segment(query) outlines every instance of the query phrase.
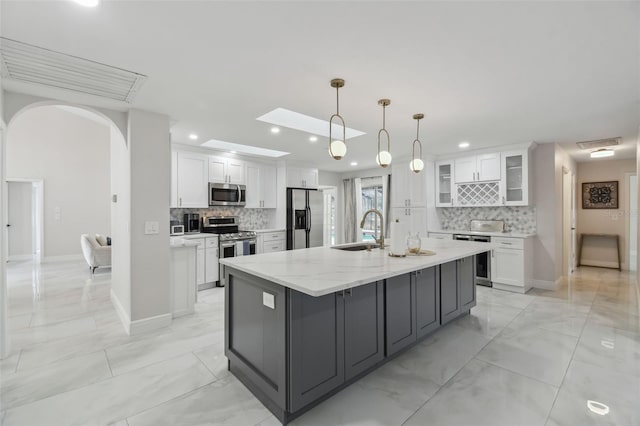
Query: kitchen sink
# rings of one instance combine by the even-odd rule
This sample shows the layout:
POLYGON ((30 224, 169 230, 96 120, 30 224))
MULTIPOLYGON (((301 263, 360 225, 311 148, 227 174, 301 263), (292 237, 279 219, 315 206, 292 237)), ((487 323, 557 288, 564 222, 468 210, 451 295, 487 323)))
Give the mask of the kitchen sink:
POLYGON ((376 243, 360 243, 356 244, 353 244, 341 246, 337 246, 331 247, 338 250, 349 251, 360 251, 372 249, 378 249, 379 245, 376 243))

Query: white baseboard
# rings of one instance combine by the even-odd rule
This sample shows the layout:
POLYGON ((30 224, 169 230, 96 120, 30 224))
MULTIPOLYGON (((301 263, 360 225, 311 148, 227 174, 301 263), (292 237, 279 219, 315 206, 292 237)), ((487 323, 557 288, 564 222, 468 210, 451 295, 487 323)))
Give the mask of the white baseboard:
POLYGON ((118 316, 126 332, 130 335, 130 327, 131 321, 129 315, 126 311, 117 297, 114 292, 112 287, 110 291, 110 298, 118 316))
POLYGON ((43 257, 43 263, 47 263, 60 262, 67 261, 82 260, 84 255, 80 254, 74 254, 72 255, 48 256, 43 257))
POLYGON ((536 288, 547 290, 555 290, 557 289, 557 285, 560 279, 559 279, 555 281, 537 280, 533 279, 532 282, 533 287, 536 288))
POLYGON ((136 335, 145 333, 154 330, 166 327, 170 325, 172 321, 172 313, 163 314, 152 317, 131 321, 129 315, 126 311, 113 291, 112 288, 110 294, 113 305, 128 335, 136 335))
POLYGON ((7 260, 11 262, 12 261, 22 261, 29 260, 33 259, 35 255, 29 254, 24 254, 22 255, 14 255, 8 256, 7 260))
POLYGON ((607 261, 587 260, 582 260, 580 266, 589 266, 600 267, 617 269, 618 267, 618 263, 616 262, 607 261))

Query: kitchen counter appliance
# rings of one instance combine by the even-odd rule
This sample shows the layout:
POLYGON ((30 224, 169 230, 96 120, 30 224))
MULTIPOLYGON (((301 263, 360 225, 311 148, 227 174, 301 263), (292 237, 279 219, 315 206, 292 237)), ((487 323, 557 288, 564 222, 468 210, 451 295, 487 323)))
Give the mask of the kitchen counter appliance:
POLYGON ((183 227, 183 233, 200 233, 200 223, 201 225, 200 216, 198 213, 190 213, 184 214, 183 227))
POLYGON ((286 220, 287 228, 287 250, 305 248, 318 247, 323 245, 323 194, 316 190, 310 190, 287 188, 287 216, 286 220))
POLYGON ((246 202, 246 186, 242 185, 225 183, 209 183, 208 186, 209 202, 209 206, 245 206, 246 202))
MULTIPOLYGON (((461 240, 479 242, 491 242, 491 236, 487 235, 479 235, 478 232, 504 232, 504 221, 500 220, 470 220, 469 230, 475 234, 453 234, 453 240, 461 240)), ((476 283, 483 286, 492 287, 491 276, 491 261, 489 252, 485 252, 476 255, 476 283)))
MULTIPOLYGON (((215 234, 219 235, 219 255, 221 259, 239 256, 256 254, 257 233, 252 231, 241 231, 238 229, 237 218, 232 216, 211 216, 203 218, 203 225, 202 232, 215 234)), ((225 286, 224 265, 219 264, 219 286, 225 286)))

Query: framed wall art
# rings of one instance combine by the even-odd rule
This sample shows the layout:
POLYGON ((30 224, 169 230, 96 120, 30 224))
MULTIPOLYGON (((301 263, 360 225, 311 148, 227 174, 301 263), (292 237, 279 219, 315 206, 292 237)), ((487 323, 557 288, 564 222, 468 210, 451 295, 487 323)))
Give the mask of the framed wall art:
POLYGON ((618 209, 618 181, 609 181, 607 182, 594 182, 582 183, 582 209, 618 209))

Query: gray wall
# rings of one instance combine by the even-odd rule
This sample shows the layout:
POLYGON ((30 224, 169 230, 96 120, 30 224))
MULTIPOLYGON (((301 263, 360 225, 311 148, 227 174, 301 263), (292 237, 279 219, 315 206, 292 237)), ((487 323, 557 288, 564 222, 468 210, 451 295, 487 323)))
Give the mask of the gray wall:
POLYGON ((555 217, 556 205, 555 182, 555 144, 540 144, 533 152, 533 174, 535 182, 533 199, 536 210, 536 224, 537 234, 534 240, 534 280, 550 282, 555 282, 556 278, 555 266, 556 252, 556 230, 555 217))

